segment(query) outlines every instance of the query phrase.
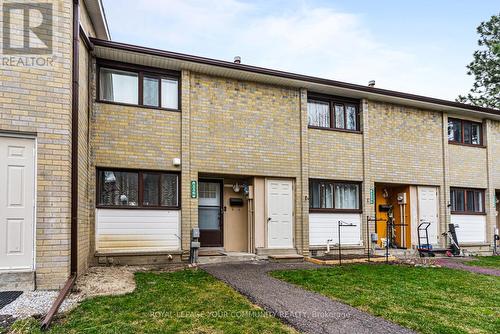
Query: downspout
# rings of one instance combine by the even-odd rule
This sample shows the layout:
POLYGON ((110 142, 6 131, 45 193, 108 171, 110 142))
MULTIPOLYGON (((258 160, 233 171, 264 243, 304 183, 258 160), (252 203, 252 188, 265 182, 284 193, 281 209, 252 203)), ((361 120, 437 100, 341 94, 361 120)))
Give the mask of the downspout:
POLYGON ((50 309, 41 324, 41 329, 44 330, 48 328, 54 316, 57 312, 60 306, 72 288, 76 280, 77 274, 77 266, 78 254, 77 250, 78 242, 78 153, 78 117, 79 95, 79 28, 80 24, 79 19, 79 0, 73 0, 72 39, 72 102, 71 113, 72 117, 71 126, 71 216, 70 231, 71 235, 70 254, 70 275, 50 309))

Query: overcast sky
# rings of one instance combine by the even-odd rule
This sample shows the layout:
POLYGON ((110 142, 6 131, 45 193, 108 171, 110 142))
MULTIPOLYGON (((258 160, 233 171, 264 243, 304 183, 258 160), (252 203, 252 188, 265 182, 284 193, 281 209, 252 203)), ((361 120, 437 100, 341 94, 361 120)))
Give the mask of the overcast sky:
POLYGON ((370 79, 375 79, 377 87, 454 100, 458 94, 468 92, 473 80, 466 74, 466 66, 472 59, 473 52, 477 47, 476 26, 500 10, 499 0, 420 0, 416 1, 388 0, 282 0, 253 1, 231 0, 103 0, 112 38, 115 41, 231 61, 235 55, 242 56, 242 63, 366 85, 370 79))

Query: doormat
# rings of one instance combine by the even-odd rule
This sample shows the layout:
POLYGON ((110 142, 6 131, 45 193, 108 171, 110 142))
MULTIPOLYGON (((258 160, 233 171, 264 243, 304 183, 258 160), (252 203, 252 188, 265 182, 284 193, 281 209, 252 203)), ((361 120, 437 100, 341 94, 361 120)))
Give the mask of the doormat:
POLYGON ((0 292, 0 309, 1 309, 15 300, 22 294, 22 291, 3 291, 5 292, 0 292))

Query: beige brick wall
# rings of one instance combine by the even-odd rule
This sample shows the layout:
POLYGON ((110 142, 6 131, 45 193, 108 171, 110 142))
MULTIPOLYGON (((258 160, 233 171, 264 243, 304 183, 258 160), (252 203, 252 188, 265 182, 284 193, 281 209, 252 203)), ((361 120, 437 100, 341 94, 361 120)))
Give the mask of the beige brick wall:
MULTIPOLYGON (((54 23, 53 48, 56 59, 50 67, 1 66, 0 73, 0 130, 37 133, 37 194, 36 233, 36 275, 38 289, 56 289, 62 286, 69 275, 70 247, 70 206, 71 96, 71 49, 72 1, 51 1, 53 5, 54 23)), ((45 0, 38 2, 49 2, 45 0)))
POLYGON ((449 164, 448 166, 450 178, 450 186, 452 187, 456 186, 478 188, 487 188, 487 165, 486 148, 472 147, 460 145, 448 144, 449 164))
POLYGON ((441 185, 443 177, 442 115, 438 112, 420 110, 408 107, 372 101, 368 102, 369 121, 368 125, 370 129, 369 136, 365 138, 370 157, 369 165, 371 178, 377 182, 429 185, 441 185))
MULTIPOLYGON (((444 150, 443 114, 439 112, 418 109, 410 107, 369 100, 363 103, 363 117, 365 176, 363 198, 364 220, 362 234, 364 239, 366 232, 366 216, 375 217, 375 207, 370 202, 370 190, 374 188, 376 183, 386 183, 412 185, 426 185, 439 187, 439 199, 440 229, 444 230, 447 221, 446 204, 446 195, 448 191, 445 185, 444 163, 445 159, 444 150)), ((374 232, 374 222, 370 226, 370 232, 374 232)))
POLYGON ((230 173, 248 175, 281 176, 295 177, 299 174, 300 120, 299 92, 297 90, 213 77, 193 73, 190 83, 191 145, 191 168, 205 172, 230 173))
POLYGON ((352 133, 314 129, 308 129, 309 159, 309 174, 310 178, 320 178, 340 180, 344 180, 363 181, 363 135, 358 133, 352 133))
POLYGON ((487 144, 490 149, 489 158, 491 162, 492 187, 495 189, 500 190, 500 121, 489 121, 489 125, 487 133, 487 144))
POLYGON ((92 143, 94 159, 94 165, 98 167, 115 167, 166 170, 181 170, 173 166, 172 159, 181 157, 180 141, 181 137, 181 113, 156 109, 143 108, 102 103, 95 103, 93 113, 92 143))
MULTIPOLYGON (((362 194, 363 219, 362 228, 362 239, 366 239, 366 216, 373 217, 375 213, 374 204, 370 203, 370 190, 375 188, 375 183, 409 184, 418 185, 434 185, 444 189, 444 181, 443 166, 444 162, 443 149, 443 124, 442 113, 422 110, 409 107, 368 100, 363 100, 361 104, 361 126, 362 134, 338 132, 334 131, 309 130, 310 177, 318 177, 341 180, 358 180, 363 181, 362 194)), ((446 216, 444 193, 440 193, 441 216, 446 216)), ((370 223, 370 232, 374 232, 374 223, 370 223)))
POLYGON ((500 199, 500 196, 496 196, 498 190, 500 192, 500 169, 498 168, 500 161, 500 121, 487 120, 485 123, 486 142, 488 180, 488 189, 486 192, 486 205, 485 205, 488 215, 487 220, 488 224, 487 227, 487 241, 491 244, 493 244, 493 238, 496 227, 500 228, 500 218, 497 211, 498 204, 495 202, 500 199))
MULTIPOLYGON (((296 203, 295 208, 296 220, 302 221, 303 203, 302 198, 306 193, 302 192, 301 173, 301 130, 305 109, 301 108, 300 92, 298 90, 222 78, 212 77, 195 73, 183 72, 182 98, 183 120, 182 144, 183 152, 183 202, 182 206, 183 224, 183 246, 188 247, 190 227, 197 225, 197 199, 189 198, 190 180, 197 180, 200 173, 212 173, 216 174, 279 177, 287 177, 295 180, 295 191, 296 203)), ((296 245, 302 248, 302 224, 296 224, 296 245)))

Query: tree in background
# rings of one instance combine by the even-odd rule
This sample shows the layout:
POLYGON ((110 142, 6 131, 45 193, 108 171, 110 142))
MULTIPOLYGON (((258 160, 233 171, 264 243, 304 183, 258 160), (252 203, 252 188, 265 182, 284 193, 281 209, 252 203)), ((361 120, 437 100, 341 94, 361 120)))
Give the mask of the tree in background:
POLYGON ((467 66, 468 70, 467 74, 474 76, 475 81, 472 88, 469 93, 465 96, 460 95, 457 99, 457 101, 485 107, 500 109, 500 14, 492 16, 490 20, 483 22, 478 26, 477 31, 480 36, 478 43, 481 49, 474 52, 474 60, 467 66))

